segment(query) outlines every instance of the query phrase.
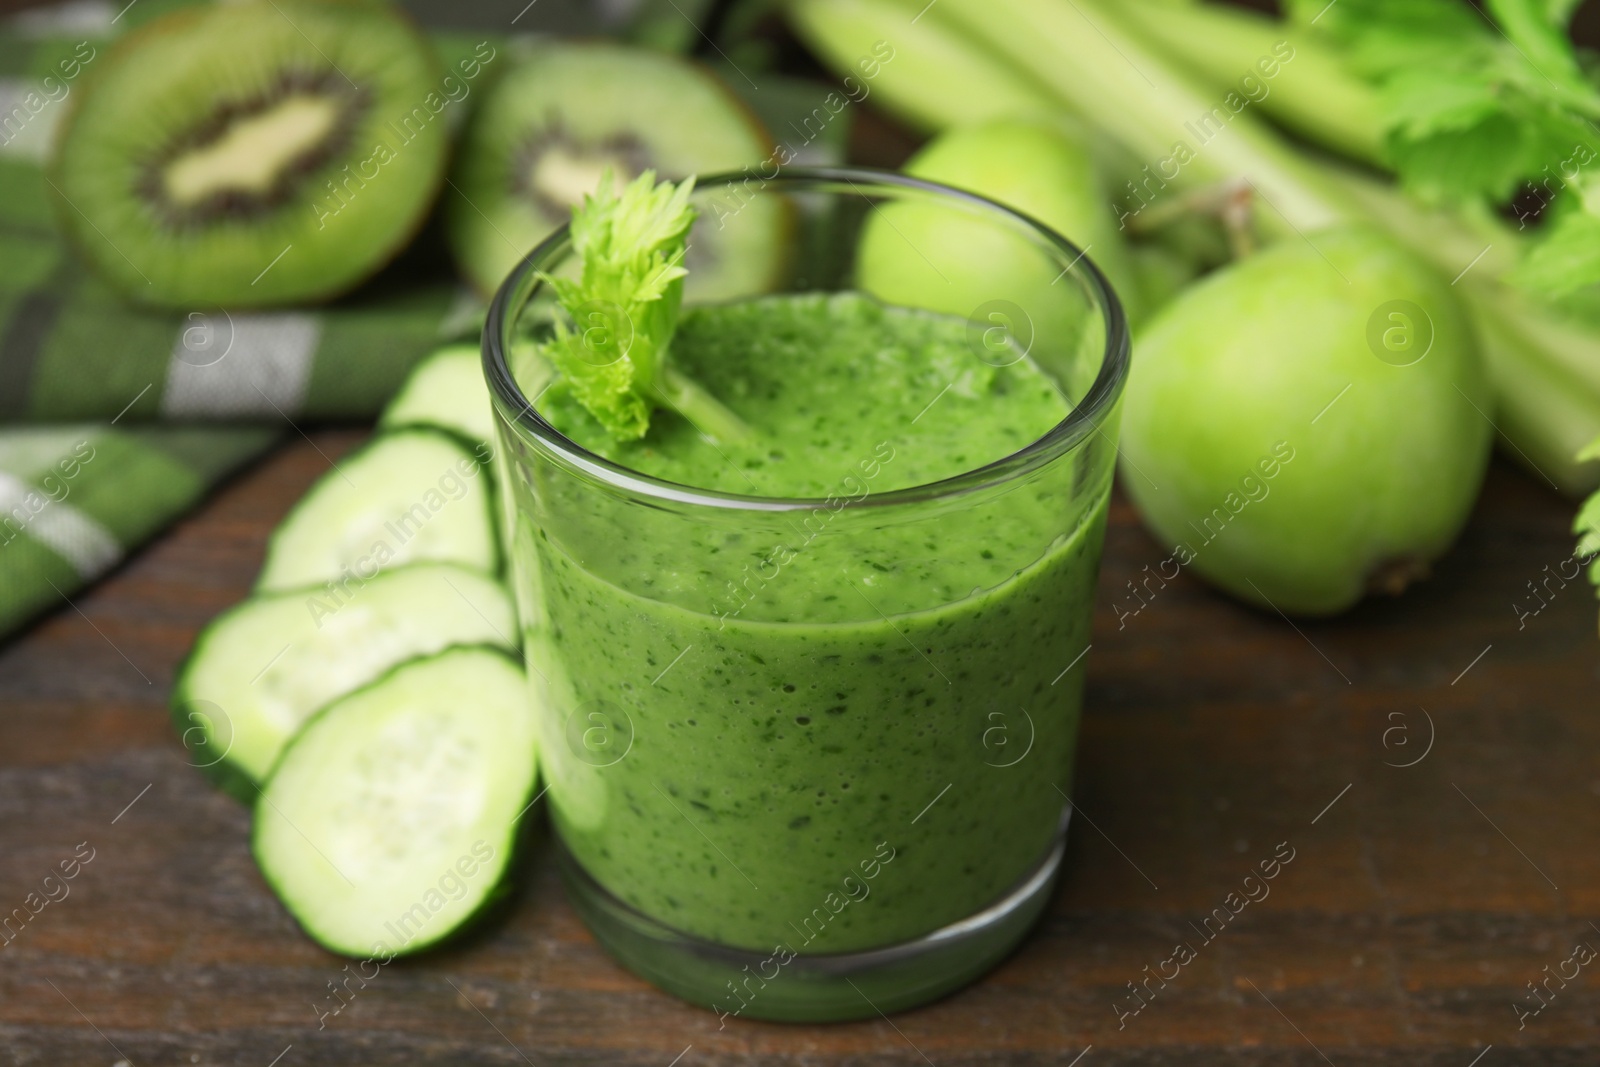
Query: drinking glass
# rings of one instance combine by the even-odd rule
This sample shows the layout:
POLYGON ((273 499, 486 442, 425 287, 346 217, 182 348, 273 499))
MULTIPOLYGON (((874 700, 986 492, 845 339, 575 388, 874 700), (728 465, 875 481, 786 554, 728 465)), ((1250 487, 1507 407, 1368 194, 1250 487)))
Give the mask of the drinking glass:
MULTIPOLYGON (((1096 576, 1114 463, 1118 405, 1129 362, 1129 336, 1117 298, 1085 252, 1036 221, 977 196, 892 173, 836 168, 717 176, 697 183, 685 306, 792 292, 843 292, 859 287, 867 243, 906 240, 904 272, 875 270, 875 294, 890 302, 965 319, 972 360, 996 365, 1029 358, 1066 396, 1071 413, 1021 450, 931 484, 894 487, 895 427, 839 474, 839 491, 818 500, 744 495, 667 482, 608 460, 560 434, 541 414, 539 398, 550 377, 536 346, 563 314, 543 278, 573 267, 566 228, 542 242, 509 276, 492 304, 484 336, 484 362, 498 421, 501 498, 555 844, 571 900, 604 948, 651 983, 725 1016, 818 1021, 875 1015, 929 1001, 974 980, 1013 949, 1048 903, 1063 852, 1096 576)), ((602 307, 576 329, 627 329, 602 307)))

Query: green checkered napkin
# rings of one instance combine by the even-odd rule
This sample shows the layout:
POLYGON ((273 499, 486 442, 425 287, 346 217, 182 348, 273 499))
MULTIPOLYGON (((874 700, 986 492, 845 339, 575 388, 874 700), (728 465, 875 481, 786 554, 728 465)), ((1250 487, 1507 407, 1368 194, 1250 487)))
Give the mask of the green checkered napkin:
POLYGON ((270 429, 219 430, 152 427, 123 428, 97 424, 68 424, 12 429, 0 434, 0 635, 8 634, 37 614, 70 598, 73 592, 119 562, 127 552, 160 530, 231 470, 267 448, 279 433, 270 429))

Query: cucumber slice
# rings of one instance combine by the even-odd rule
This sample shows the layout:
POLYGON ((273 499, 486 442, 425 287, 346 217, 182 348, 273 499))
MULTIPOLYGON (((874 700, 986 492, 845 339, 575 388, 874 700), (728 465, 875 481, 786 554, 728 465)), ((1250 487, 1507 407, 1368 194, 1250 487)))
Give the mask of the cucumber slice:
POLYGON ((496 573, 499 562, 489 478, 482 476, 491 457, 485 445, 475 455, 451 435, 434 429, 412 428, 381 434, 330 470, 315 484, 274 533, 256 590, 266 592, 371 578, 378 570, 422 560, 453 562, 496 573))
POLYGON ((459 648, 401 665, 376 682, 337 701, 313 718, 287 748, 255 808, 253 852, 266 880, 308 934, 327 949, 345 955, 385 960, 433 945, 477 917, 501 894, 523 813, 530 804, 536 776, 533 715, 522 669, 504 652, 480 648, 459 648))
POLYGON ((431 426, 457 433, 475 444, 492 442, 495 430, 491 402, 483 374, 481 353, 475 344, 457 344, 441 348, 416 365, 380 417, 379 427, 386 430, 412 426, 431 426))
POLYGON ((192 754, 191 762, 207 770, 228 791, 250 802, 290 737, 318 708, 380 676, 398 663, 454 645, 493 644, 511 648, 517 634, 510 597, 498 583, 478 571, 447 564, 422 563, 385 572, 369 581, 253 597, 213 620, 202 633, 180 673, 172 698, 174 720, 192 754))

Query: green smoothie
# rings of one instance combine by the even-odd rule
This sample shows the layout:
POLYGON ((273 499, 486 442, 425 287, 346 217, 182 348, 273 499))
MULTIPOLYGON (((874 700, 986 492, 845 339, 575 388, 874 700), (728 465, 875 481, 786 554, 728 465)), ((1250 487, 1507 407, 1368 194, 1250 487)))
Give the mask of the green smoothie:
POLYGON ((1093 593, 1105 514, 1106 463, 1077 462, 931 502, 913 516, 877 505, 882 494, 969 472, 1016 452, 1058 424, 1072 406, 1053 380, 1022 355, 1003 367, 978 357, 964 320, 886 307, 865 296, 848 293, 779 296, 684 310, 672 347, 672 360, 756 431, 749 441, 712 445, 679 416, 660 410, 642 440, 618 444, 557 384, 539 400, 539 412, 567 438, 626 467, 684 486, 759 497, 816 498, 808 509, 709 510, 691 523, 675 507, 546 463, 522 462, 511 487, 517 575, 530 664, 542 693, 541 757, 553 819, 566 846, 596 881, 645 914, 690 935, 748 950, 830 953, 897 944, 973 914, 1010 889, 1051 847, 1070 783, 1093 593))

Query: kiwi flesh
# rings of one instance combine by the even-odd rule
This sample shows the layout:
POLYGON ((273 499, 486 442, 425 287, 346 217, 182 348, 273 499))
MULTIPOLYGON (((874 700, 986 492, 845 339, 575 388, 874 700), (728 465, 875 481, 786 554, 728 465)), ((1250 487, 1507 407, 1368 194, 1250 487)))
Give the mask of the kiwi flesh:
POLYGON ((410 240, 437 194, 449 149, 442 69, 426 40, 401 16, 381 5, 347 0, 249 0, 172 12, 125 37, 91 68, 64 128, 50 172, 63 225, 88 260, 117 288, 136 302, 180 308, 262 306, 323 299, 346 290, 388 262, 410 240))
MULTIPOLYGON (((571 210, 596 189, 608 169, 619 187, 647 169, 672 180, 721 172, 757 171, 774 154, 771 137, 756 117, 712 73, 678 56, 594 41, 536 45, 487 92, 468 125, 445 198, 447 232, 460 267, 485 296, 493 293, 513 267, 544 238, 571 218, 571 210)), ((719 217, 704 209, 691 234, 684 291, 689 300, 719 300, 762 291, 779 268, 786 213, 777 201, 758 197, 719 217)))

